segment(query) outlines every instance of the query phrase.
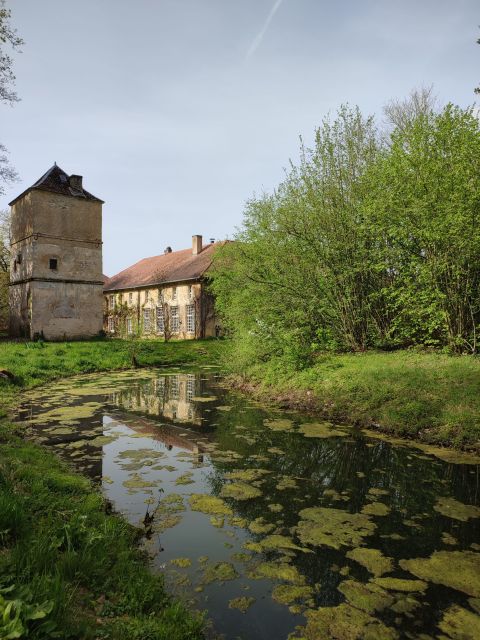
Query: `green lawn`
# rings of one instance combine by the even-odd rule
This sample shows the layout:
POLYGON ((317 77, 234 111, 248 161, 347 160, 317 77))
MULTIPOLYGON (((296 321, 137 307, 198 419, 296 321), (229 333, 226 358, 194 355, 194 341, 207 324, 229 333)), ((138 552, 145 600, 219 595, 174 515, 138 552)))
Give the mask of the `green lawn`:
POLYGON ((162 578, 150 573, 145 560, 136 545, 137 531, 119 517, 107 513, 103 498, 87 479, 71 471, 54 455, 46 449, 26 441, 21 436, 21 428, 12 426, 8 418, 22 390, 57 378, 78 373, 129 368, 134 362, 139 366, 185 365, 198 366, 215 363, 221 346, 218 341, 173 342, 100 340, 74 343, 0 343, 0 368, 11 373, 14 380, 0 379, 0 638, 53 638, 141 640, 195 640, 203 638, 203 620, 166 595, 162 578))
POLYGON ((373 426, 392 435, 416 439, 428 443, 480 450, 480 358, 471 356, 456 356, 407 350, 394 352, 370 352, 355 354, 319 355, 314 366, 298 372, 288 372, 281 366, 272 362, 252 368, 246 372, 246 377, 255 383, 255 393, 266 398, 281 400, 284 404, 302 407, 302 403, 315 408, 327 417, 365 426, 373 426))

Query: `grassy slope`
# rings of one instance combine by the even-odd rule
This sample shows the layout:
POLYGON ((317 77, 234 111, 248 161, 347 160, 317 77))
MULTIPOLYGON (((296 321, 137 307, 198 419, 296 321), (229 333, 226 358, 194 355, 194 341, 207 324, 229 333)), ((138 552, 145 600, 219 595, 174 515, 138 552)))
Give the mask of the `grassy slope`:
POLYGON ((320 356, 315 365, 300 372, 290 373, 280 366, 271 363, 251 368, 246 376, 257 384, 256 393, 294 406, 309 405, 328 417, 357 423, 363 426, 374 426, 394 435, 413 438, 429 443, 476 449, 480 450, 480 359, 470 356, 456 357, 435 353, 421 353, 413 351, 387 352, 320 356))
POLYGON ((171 600, 164 591, 162 579, 151 574, 135 544, 136 531, 120 518, 106 513, 102 497, 85 478, 72 472, 50 452, 21 438, 21 430, 8 423, 8 416, 21 390, 63 376, 82 372, 130 368, 133 354, 140 365, 212 364, 217 357, 219 345, 216 341, 169 343, 146 341, 134 344, 110 340, 73 343, 49 344, 0 343, 0 369, 8 370, 15 376, 14 381, 0 380, 0 637, 6 637, 9 623, 12 631, 24 626, 23 637, 40 638, 93 638, 193 640, 202 637, 202 621, 171 600), (5 608, 11 600, 18 600, 15 608, 4 618, 5 608), (45 617, 29 619, 44 612, 45 617), (15 621, 15 611, 21 615, 15 621))

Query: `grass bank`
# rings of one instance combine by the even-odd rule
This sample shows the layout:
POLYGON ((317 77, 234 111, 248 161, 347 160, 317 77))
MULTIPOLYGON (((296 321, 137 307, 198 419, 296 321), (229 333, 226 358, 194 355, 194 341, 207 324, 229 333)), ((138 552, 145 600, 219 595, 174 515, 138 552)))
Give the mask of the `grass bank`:
POLYGON ((118 516, 110 514, 102 496, 87 479, 73 472, 48 450, 23 440, 21 428, 8 421, 21 390, 62 377, 79 373, 130 368, 133 360, 140 366, 184 365, 197 366, 214 363, 218 357, 219 344, 215 341, 164 343, 156 341, 142 341, 134 344, 117 340, 51 344, 0 342, 0 369, 8 371, 12 376, 0 380, 0 638, 61 638, 147 640, 196 640, 202 638, 203 620, 166 595, 161 577, 152 575, 136 544, 138 532, 118 516))
POLYGON ((327 418, 375 428, 391 435, 418 440, 426 443, 480 451, 480 358, 469 356, 456 357, 437 353, 409 351, 373 352, 356 354, 320 355, 314 365, 301 371, 288 371, 282 363, 273 361, 250 368, 241 376, 236 377, 234 384, 253 393, 256 397, 270 400, 285 407, 316 411, 327 418))

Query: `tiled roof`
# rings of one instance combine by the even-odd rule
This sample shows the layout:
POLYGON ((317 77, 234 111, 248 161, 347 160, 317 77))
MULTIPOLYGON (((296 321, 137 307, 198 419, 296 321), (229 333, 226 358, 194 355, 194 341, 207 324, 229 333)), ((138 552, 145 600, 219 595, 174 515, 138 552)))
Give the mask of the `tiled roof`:
POLYGON ((113 291, 159 284, 195 280, 201 278, 211 265, 214 249, 223 243, 218 242, 206 245, 199 254, 193 255, 191 248, 177 251, 143 259, 108 279, 104 286, 104 291, 113 291))
POLYGON ((55 163, 40 179, 9 203, 11 205, 28 193, 33 190, 42 190, 56 193, 67 196, 76 197, 99 202, 104 202, 81 187, 79 188, 73 188, 70 180, 70 176, 58 166, 55 163))

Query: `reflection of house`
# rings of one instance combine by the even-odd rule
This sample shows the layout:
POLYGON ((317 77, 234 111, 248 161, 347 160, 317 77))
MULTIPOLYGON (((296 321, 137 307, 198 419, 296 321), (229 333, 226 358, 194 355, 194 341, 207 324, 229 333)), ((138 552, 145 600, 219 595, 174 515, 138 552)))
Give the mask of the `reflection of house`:
POLYGON ((180 374, 171 376, 159 377, 147 385, 131 390, 127 389, 114 392, 110 400, 127 411, 139 412, 160 417, 175 422, 195 424, 200 426, 202 421, 202 408, 191 399, 200 393, 199 389, 200 381, 192 374, 180 374))
POLYGON ((219 243, 211 243, 203 247, 202 236, 194 235, 192 241, 192 248, 174 252, 168 246, 163 255, 146 258, 106 280, 104 287, 105 303, 105 330, 111 334, 127 335, 132 334, 157 336, 165 338, 198 338, 214 336, 219 332, 214 313, 213 299, 205 290, 207 271, 211 265, 214 251, 219 243))

